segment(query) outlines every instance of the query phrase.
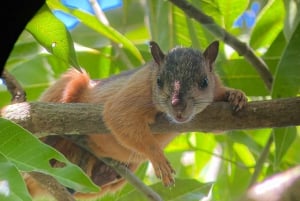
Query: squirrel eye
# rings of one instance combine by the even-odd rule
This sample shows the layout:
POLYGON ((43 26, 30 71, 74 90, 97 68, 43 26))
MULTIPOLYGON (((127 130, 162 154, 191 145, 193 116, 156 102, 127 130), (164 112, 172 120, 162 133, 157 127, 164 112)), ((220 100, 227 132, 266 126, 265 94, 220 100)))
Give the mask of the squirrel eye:
POLYGON ((206 77, 202 79, 199 84, 199 88, 203 89, 207 87, 208 85, 208 81, 207 77, 206 77))
POLYGON ((157 84, 160 89, 163 88, 163 83, 160 77, 157 77, 157 84))

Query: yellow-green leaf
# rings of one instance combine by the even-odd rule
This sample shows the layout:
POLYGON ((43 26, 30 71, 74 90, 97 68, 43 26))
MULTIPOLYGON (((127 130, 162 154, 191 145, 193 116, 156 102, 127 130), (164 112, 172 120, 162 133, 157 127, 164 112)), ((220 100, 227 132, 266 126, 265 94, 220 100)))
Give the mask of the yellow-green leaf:
POLYGON ((53 15, 49 8, 45 5, 40 9, 30 22, 26 25, 26 30, 30 32, 39 43, 43 46, 51 53, 74 67, 79 68, 79 66, 75 52, 73 42, 69 32, 63 23, 53 15))
POLYGON ((30 133, 18 125, 5 119, 0 118, 0 152, 20 170, 23 171, 36 171, 51 175, 64 185, 78 191, 82 192, 86 192, 97 191, 98 187, 94 184, 92 182, 82 170, 77 166, 68 161, 62 154, 58 152, 53 148, 43 143, 35 137, 30 133), (61 168, 52 168, 49 161, 53 159, 57 160, 65 164, 65 166, 61 168))

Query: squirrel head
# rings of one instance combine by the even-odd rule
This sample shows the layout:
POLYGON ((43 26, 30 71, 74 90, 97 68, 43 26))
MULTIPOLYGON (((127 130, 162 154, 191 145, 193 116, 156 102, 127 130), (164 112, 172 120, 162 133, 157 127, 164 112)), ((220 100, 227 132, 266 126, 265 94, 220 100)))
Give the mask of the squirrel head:
POLYGON ((190 48, 178 47, 173 48, 166 54, 163 53, 160 48, 155 42, 151 41, 150 46, 151 53, 155 63, 152 75, 153 83, 152 87, 153 101, 157 108, 157 109, 166 114, 171 121, 177 123, 182 123, 190 121, 196 114, 202 111, 213 101, 215 86, 215 75, 213 69, 213 65, 218 53, 219 42, 215 41, 210 44, 203 53, 198 50, 190 48))

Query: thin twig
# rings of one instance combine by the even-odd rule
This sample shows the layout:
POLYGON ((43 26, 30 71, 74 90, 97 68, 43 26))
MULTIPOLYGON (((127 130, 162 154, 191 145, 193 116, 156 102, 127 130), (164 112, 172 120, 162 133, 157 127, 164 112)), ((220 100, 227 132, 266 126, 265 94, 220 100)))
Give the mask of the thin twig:
POLYGON ((95 13, 95 15, 99 21, 105 25, 109 25, 109 22, 104 13, 99 4, 96 0, 89 0, 90 4, 92 8, 95 13))
POLYGON ((112 167, 133 186, 150 200, 153 201, 162 201, 162 198, 154 191, 149 187, 147 186, 138 178, 127 168, 124 166, 120 164, 120 162, 110 159, 106 158, 102 158, 100 159, 108 165, 112 167))
POLYGON ((10 93, 12 97, 11 99, 11 103, 18 103, 25 102, 26 100, 26 94, 19 82, 6 70, 4 70, 2 76, 2 77, 4 80, 7 87, 7 89, 10 93))
POLYGON ((247 169, 253 168, 253 166, 247 166, 242 163, 241 162, 232 160, 226 157, 216 153, 209 151, 208 150, 196 147, 193 146, 192 151, 197 151, 208 154, 209 155, 216 157, 222 160, 235 165, 240 168, 249 170, 247 169))
POLYGON ((144 184, 139 178, 134 175, 130 169, 120 162, 109 158, 100 158, 95 155, 93 151, 87 146, 87 142, 84 140, 82 140, 82 136, 73 135, 71 136, 64 136, 67 138, 87 152, 88 152, 94 156, 99 160, 103 161, 104 163, 112 168, 121 176, 126 179, 129 183, 135 187, 135 189, 139 191, 150 200, 153 201, 160 201, 162 200, 158 194, 149 187, 144 184))
POLYGON ((51 176, 38 172, 29 172, 31 173, 27 173, 32 177, 44 188, 58 201, 75 201, 75 200, 71 194, 67 191, 67 189, 51 176))
POLYGON ((209 31, 218 38, 222 39, 226 43, 236 50, 239 54, 243 56, 250 62, 260 75, 269 91, 272 87, 273 77, 271 73, 268 69, 267 64, 260 58, 256 56, 252 48, 247 45, 247 44, 242 42, 228 32, 224 29, 214 22, 213 18, 205 14, 201 11, 185 0, 168 0, 185 12, 185 14, 194 19, 200 23, 209 31))
POLYGON ((273 143, 273 135, 272 133, 269 137, 267 142, 260 156, 259 157, 257 162, 255 168, 254 172, 251 178, 251 180, 249 184, 249 187, 253 186, 257 181, 258 178, 263 168, 263 166, 268 157, 272 143, 273 143))
MULTIPOLYGON (((99 4, 96 0, 89 0, 89 1, 97 19, 98 19, 99 22, 107 26, 109 26, 109 22, 99 4)), ((127 68, 128 69, 133 69, 134 67, 134 66, 126 54, 124 54, 123 50, 122 52, 120 46, 116 43, 112 41, 111 42, 112 46, 115 48, 119 55, 121 59, 127 68)))

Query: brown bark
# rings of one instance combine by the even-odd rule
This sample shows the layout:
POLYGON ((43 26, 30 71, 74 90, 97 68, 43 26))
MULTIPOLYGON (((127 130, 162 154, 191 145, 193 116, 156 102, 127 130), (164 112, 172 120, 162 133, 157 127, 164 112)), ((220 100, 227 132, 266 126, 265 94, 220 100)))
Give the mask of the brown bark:
MULTIPOLYGON (((217 102, 212 104, 206 109, 195 117, 191 122, 183 124, 174 124, 169 122, 163 115, 159 115, 156 122, 151 126, 152 130, 160 133, 200 131, 222 131, 242 129, 252 129, 272 127, 282 127, 300 125, 300 97, 280 99, 273 100, 249 102, 243 110, 236 113, 232 112, 229 104, 224 102, 217 102)), ((81 134, 85 135, 99 133, 109 133, 101 117, 102 106, 98 105, 82 103, 70 103, 66 104, 58 103, 24 102, 10 105, 2 109, 1 116, 17 123, 30 131, 40 137, 42 136, 56 134, 81 134)))
MULTIPOLYGON (((263 101, 259 101, 249 102, 245 108, 237 113, 232 112, 230 105, 224 102, 217 102, 212 104, 204 111, 196 116, 193 121, 185 124, 173 124, 166 120, 163 115, 159 115, 155 123, 151 127, 154 132, 165 133, 174 132, 205 131, 220 131, 242 129, 252 129, 270 127, 280 127, 300 125, 300 97, 263 101)), ((58 103, 25 102, 9 105, 2 109, 1 116, 7 119, 14 121, 35 134, 40 137, 53 134, 81 134, 85 135, 95 133, 110 133, 105 126, 101 116, 102 106, 98 105, 82 103, 70 103, 66 104, 58 103)), ((290 200, 283 198, 295 194, 294 187, 298 185, 299 176, 296 176, 294 180, 292 177, 290 183, 285 184, 286 188, 282 191, 277 200, 279 201, 290 200)), ((243 199, 248 200, 262 200, 270 195, 275 196, 271 191, 267 191, 259 195, 254 194, 256 190, 250 190, 243 199)), ((136 179, 131 175, 129 179, 137 188, 144 192, 149 196, 158 197, 153 192, 148 190, 136 179)), ((254 186, 253 189, 261 188, 259 183, 258 187, 254 186)), ((49 185, 49 189, 56 189, 49 185)), ((46 178, 45 183, 49 183, 46 178)), ((58 193, 54 192, 54 196, 58 193)))

